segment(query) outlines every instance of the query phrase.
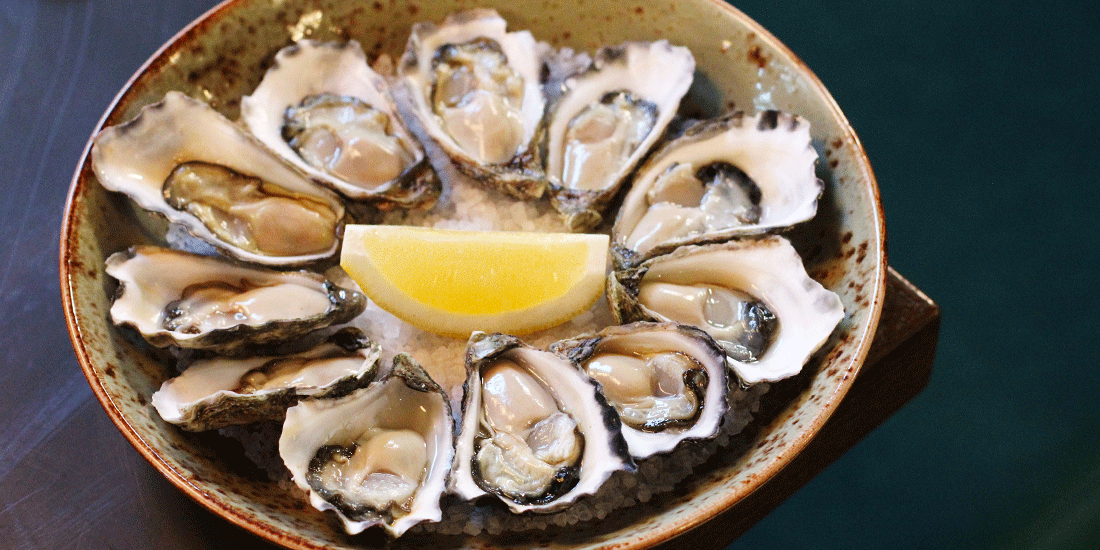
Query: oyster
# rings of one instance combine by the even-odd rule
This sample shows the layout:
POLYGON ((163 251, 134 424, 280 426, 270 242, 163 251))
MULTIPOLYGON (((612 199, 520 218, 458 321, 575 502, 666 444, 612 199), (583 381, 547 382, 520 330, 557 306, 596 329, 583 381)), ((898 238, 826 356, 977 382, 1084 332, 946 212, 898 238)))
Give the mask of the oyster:
POLYGON ((454 450, 454 424, 446 393, 407 354, 398 354, 394 359, 392 370, 384 377, 342 398, 327 400, 306 400, 288 410, 279 442, 279 453, 298 487, 308 492, 311 505, 320 510, 334 510, 349 534, 355 534, 378 524, 393 536, 399 536, 412 526, 423 521, 437 521, 441 518, 440 499, 445 487, 454 450))
POLYGON ((366 385, 373 379, 380 354, 380 347, 368 339, 356 328, 349 327, 335 332, 310 349, 281 355, 240 358, 217 357, 193 362, 177 377, 165 381, 150 400, 163 420, 190 431, 199 431, 267 419, 278 419, 303 397, 336 398, 366 385))
POLYGON ((712 338, 698 328, 672 323, 639 323, 609 327, 595 334, 584 335, 552 344, 550 350, 567 357, 580 365, 591 378, 600 384, 601 392, 619 415, 625 440, 633 457, 639 459, 671 450, 684 440, 709 438, 717 435, 726 407, 727 382, 725 354, 712 338))
POLYGON ((619 426, 618 417, 598 392, 595 383, 567 359, 549 352, 532 349, 513 336, 475 332, 468 343, 466 362, 468 376, 464 385, 463 412, 456 449, 450 489, 461 497, 471 499, 488 494, 496 495, 514 512, 551 512, 562 508, 583 495, 593 493, 617 470, 633 470, 619 426))
POLYGON ((382 208, 430 208, 439 196, 442 187, 422 148, 404 126, 385 80, 368 66, 366 57, 357 41, 343 43, 302 40, 279 51, 272 66, 252 94, 241 99, 241 120, 260 141, 316 180, 350 199, 371 201, 382 208))
POLYGON ((712 336, 725 350, 730 365, 744 385, 783 379, 797 374, 810 357, 826 340, 844 316, 843 306, 838 296, 809 277, 798 254, 787 240, 777 235, 698 246, 684 246, 669 254, 647 260, 635 268, 612 272, 608 279, 607 296, 618 322, 645 320, 673 321, 698 327, 712 336))
POLYGON ((571 230, 580 232, 592 230, 602 221, 604 212, 621 185, 661 136, 677 111, 680 101, 690 87, 695 66, 693 55, 687 48, 672 45, 665 40, 654 42, 632 42, 599 50, 588 69, 565 80, 563 93, 549 106, 538 137, 543 166, 550 184, 553 204, 560 211, 571 230))
POLYGON ((813 173, 817 154, 811 143, 808 121, 800 117, 775 111, 766 111, 752 117, 739 112, 696 124, 655 152, 638 172, 615 221, 612 241, 620 264, 638 263, 648 257, 668 252, 681 245, 723 241, 734 237, 755 234, 790 226, 813 217, 824 184, 813 173))
POLYGON ((506 22, 492 9, 476 9, 451 15, 440 25, 421 23, 414 25, 398 70, 414 114, 429 137, 437 143, 462 173, 520 198, 539 198, 545 190, 545 178, 532 164, 531 142, 544 108, 540 79, 541 66, 535 40, 528 31, 506 32, 506 22))
POLYGON ((240 260, 273 265, 297 265, 331 258, 338 249, 344 222, 344 206, 337 196, 310 181, 208 105, 178 92, 168 92, 162 101, 143 108, 140 114, 129 122, 105 129, 95 137, 91 157, 96 177, 106 189, 127 194, 142 208, 159 213, 240 260))
POLYGON ((106 273, 119 281, 119 286, 109 314, 114 323, 134 328, 150 343, 158 347, 175 346, 209 350, 224 354, 240 353, 258 346, 272 345, 296 339, 313 330, 353 319, 366 308, 366 298, 358 291, 339 287, 322 276, 307 272, 283 272, 241 265, 218 258, 151 246, 139 246, 110 256, 106 262, 106 273))

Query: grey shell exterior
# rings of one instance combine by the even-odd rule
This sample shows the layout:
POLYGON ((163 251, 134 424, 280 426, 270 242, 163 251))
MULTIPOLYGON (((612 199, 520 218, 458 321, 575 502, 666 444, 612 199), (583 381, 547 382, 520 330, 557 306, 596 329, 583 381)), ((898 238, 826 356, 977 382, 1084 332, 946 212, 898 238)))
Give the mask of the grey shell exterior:
POLYGON ((638 266, 609 271, 606 279, 605 292, 611 311, 617 323, 626 324, 641 321, 653 322, 658 320, 647 312, 637 301, 638 288, 642 278, 648 270, 648 264, 644 263, 638 266))

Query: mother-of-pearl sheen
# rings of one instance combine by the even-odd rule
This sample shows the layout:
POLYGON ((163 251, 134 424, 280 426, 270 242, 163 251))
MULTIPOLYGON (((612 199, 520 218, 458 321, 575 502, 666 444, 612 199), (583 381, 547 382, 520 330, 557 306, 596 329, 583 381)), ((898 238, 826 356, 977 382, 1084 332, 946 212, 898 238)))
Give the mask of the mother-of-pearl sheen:
POLYGON ((643 282, 639 288, 638 301, 647 308, 673 321, 701 328, 717 340, 723 341, 736 342, 742 331, 737 317, 740 303, 753 300, 749 295, 719 286, 702 284, 698 285, 683 285, 661 282, 643 282))
MULTIPOLYGON (((184 314, 204 333, 216 329, 222 329, 242 324, 259 325, 276 320, 299 319, 312 317, 323 314, 331 305, 329 298, 320 288, 308 288, 299 284, 281 283, 276 285, 254 288, 241 293, 228 293, 222 296, 188 300, 186 304, 178 304, 189 313, 184 314)), ((173 321, 181 326, 186 324, 181 316, 173 321)))

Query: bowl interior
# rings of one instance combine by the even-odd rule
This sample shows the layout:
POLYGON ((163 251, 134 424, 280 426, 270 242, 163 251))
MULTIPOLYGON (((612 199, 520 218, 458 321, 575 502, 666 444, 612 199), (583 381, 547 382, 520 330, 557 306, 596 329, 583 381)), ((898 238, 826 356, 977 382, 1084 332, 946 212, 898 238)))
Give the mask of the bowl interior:
MULTIPOLYGON (((812 277, 841 296, 847 315, 834 335, 799 377, 774 385, 760 418, 745 434, 737 452, 712 459, 674 493, 570 529, 512 537, 455 537, 407 535, 392 543, 392 547, 527 547, 537 542, 560 547, 644 547, 669 538, 714 516, 751 492, 791 460, 821 426, 851 384, 871 341, 881 307, 885 278, 884 228, 874 179, 859 142, 836 105, 811 72, 772 36, 737 10, 715 0, 638 5, 524 0, 478 4, 496 8, 514 29, 529 29, 538 40, 585 51, 624 41, 665 39, 690 47, 699 67, 686 104, 692 116, 711 116, 730 109, 778 109, 802 115, 811 122, 815 146, 819 150, 818 176, 827 183, 816 219, 789 232, 812 277)), ((126 199, 107 192, 96 181, 86 154, 73 181, 61 242, 61 275, 67 320, 78 358, 98 398, 125 436, 168 479, 211 510, 272 541, 299 548, 358 548, 386 543, 380 536, 344 536, 330 517, 315 511, 288 489, 238 465, 245 459, 218 436, 186 434, 162 422, 147 399, 171 373, 159 357, 112 328, 107 314, 114 285, 102 270, 105 257, 134 244, 157 241, 158 229, 134 213, 126 199)), ((413 22, 443 19, 448 13, 474 7, 462 1, 364 3, 355 1, 285 2, 241 0, 220 5, 176 36, 139 71, 104 117, 104 126, 123 122, 173 89, 207 101, 234 120, 238 115, 239 98, 256 86, 277 50, 299 38, 360 41, 372 60, 380 54, 400 57, 413 22)))

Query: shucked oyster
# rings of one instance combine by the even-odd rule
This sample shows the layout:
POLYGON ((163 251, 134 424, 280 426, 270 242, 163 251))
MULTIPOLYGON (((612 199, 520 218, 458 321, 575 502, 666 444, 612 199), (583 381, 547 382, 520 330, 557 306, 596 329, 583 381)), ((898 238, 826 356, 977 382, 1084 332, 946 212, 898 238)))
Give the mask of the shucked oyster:
POLYGON ((648 257, 668 252, 682 245, 721 241, 790 226, 813 217, 824 184, 813 173, 817 154, 811 143, 808 122, 800 117, 775 111, 765 111, 753 117, 739 112, 691 126, 683 135, 661 147, 639 170, 617 216, 612 239, 618 263, 634 265, 648 257))
POLYGON ((411 109, 429 135, 447 154, 458 169, 469 176, 520 198, 537 198, 543 194, 546 179, 532 165, 531 142, 545 106, 540 86, 541 67, 534 39, 528 31, 506 32, 506 23, 494 10, 478 9, 451 15, 440 25, 420 23, 414 26, 399 67, 399 75, 411 101, 411 109))
POLYGON ((710 438, 717 434, 727 406, 726 361, 724 352, 706 333, 694 327, 672 323, 640 323, 610 327, 595 334, 584 335, 552 344, 550 350, 574 360, 594 380, 600 384, 601 392, 619 415, 625 440, 633 457, 642 458, 671 450, 683 440, 710 438))
POLYGON ((698 327, 712 336, 725 350, 730 366, 745 385, 778 380, 797 374, 810 357, 827 339, 845 314, 839 297, 808 277, 798 254, 786 239, 776 236, 701 246, 684 246, 669 254, 652 258, 635 268, 613 272, 608 279, 608 299, 618 322, 645 320, 673 321, 698 327))
POLYGON ((241 99, 241 119, 259 140, 319 182, 354 200, 368 200, 383 208, 397 207, 432 207, 441 190, 441 184, 419 143, 412 138, 400 117, 385 80, 371 69, 358 42, 330 43, 302 40, 279 51, 272 66, 252 94, 241 99))
POLYGON ((214 257, 202 256, 160 247, 140 246, 112 255, 106 261, 106 273, 120 282, 110 313, 114 323, 134 328, 150 343, 158 347, 175 346, 210 350, 225 354, 238 353, 251 347, 275 344, 295 339, 315 329, 348 321, 366 309, 366 299, 359 291, 339 287, 319 275, 306 272, 282 272, 239 265, 214 257))
POLYGON ((279 355, 238 358, 217 357, 198 361, 188 366, 182 374, 163 383, 160 389, 153 394, 151 401, 162 418, 189 431, 198 431, 282 417, 285 411, 304 397, 321 398, 339 397, 367 384, 373 379, 380 354, 380 347, 368 339, 357 329, 349 327, 333 333, 308 350, 279 355))
POLYGON ((487 494, 497 495, 513 512, 550 512, 562 508, 583 495, 594 493, 614 471, 633 468, 619 429, 619 419, 596 389, 596 384, 567 359, 549 352, 533 350, 512 336, 475 332, 470 339, 467 350, 467 379, 464 385, 463 411, 450 488, 462 498, 472 499, 487 494))
POLYGON ((130 122, 107 128, 95 137, 91 158, 97 178, 106 189, 125 193, 143 208, 157 213, 241 260, 272 265, 298 265, 330 258, 337 252, 344 222, 344 206, 337 196, 309 180, 206 104, 175 91, 167 93, 162 101, 146 107, 130 122))
POLYGON ((562 214, 570 230, 581 232, 593 229, 602 221, 604 211, 626 178, 662 135, 678 109, 680 101, 691 85, 695 62, 688 48, 670 45, 667 41, 647 42, 632 42, 599 50, 587 70, 566 79, 562 93, 547 110, 538 139, 544 168, 551 185, 553 204, 562 214))
POLYGON ((311 505, 320 510, 334 510, 349 534, 356 534, 374 525, 380 525, 393 536, 399 536, 412 526, 423 521, 437 521, 441 518, 440 499, 445 488, 454 450, 454 426, 448 399, 444 391, 406 354, 397 354, 390 373, 375 382, 340 399, 307 400, 288 410, 279 442, 279 452, 298 487, 309 493, 311 505))

